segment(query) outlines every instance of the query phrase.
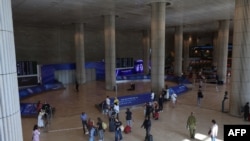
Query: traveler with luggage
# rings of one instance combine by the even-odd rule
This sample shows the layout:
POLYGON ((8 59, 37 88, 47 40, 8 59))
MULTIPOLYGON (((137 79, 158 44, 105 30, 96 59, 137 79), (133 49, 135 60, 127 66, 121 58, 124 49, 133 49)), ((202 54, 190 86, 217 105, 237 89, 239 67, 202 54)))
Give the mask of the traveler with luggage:
POLYGON ((151 121, 149 116, 146 116, 144 121, 142 125, 141 124, 141 129, 143 126, 146 131, 145 141, 150 141, 150 140, 152 137, 151 133, 150 135, 151 125, 151 121))
POLYGON ((115 119, 115 141, 122 141, 123 138, 122 134, 121 125, 122 127, 122 122, 118 120, 120 119, 116 118, 115 119))

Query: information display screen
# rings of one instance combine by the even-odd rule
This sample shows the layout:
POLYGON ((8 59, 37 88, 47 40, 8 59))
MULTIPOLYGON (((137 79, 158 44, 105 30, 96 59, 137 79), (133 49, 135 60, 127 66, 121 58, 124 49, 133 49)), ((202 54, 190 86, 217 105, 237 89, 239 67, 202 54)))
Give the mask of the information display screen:
POLYGON ((18 76, 27 75, 33 75, 37 74, 37 62, 33 61, 17 61, 17 74, 18 76))
POLYGON ((37 76, 29 76, 25 77, 18 77, 18 86, 21 87, 26 86, 30 86, 37 85, 38 84, 38 80, 37 76))
POLYGON ((116 68, 123 68, 134 67, 134 62, 133 58, 117 58, 116 61, 116 68))
POLYGON ((36 85, 38 84, 37 63, 38 62, 32 61, 17 61, 16 67, 17 67, 18 84, 19 87, 28 86, 36 85))

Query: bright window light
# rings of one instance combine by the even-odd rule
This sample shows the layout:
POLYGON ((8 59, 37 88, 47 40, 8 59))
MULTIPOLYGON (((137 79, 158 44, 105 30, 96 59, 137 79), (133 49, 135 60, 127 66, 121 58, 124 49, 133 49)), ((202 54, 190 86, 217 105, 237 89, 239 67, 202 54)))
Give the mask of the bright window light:
MULTIPOLYGON (((199 133, 196 133, 195 135, 195 139, 199 141, 211 141, 211 140, 210 136, 199 133)), ((184 139, 181 141, 191 141, 188 139, 184 139)), ((216 141, 224 141, 222 140, 217 138, 216 141)))

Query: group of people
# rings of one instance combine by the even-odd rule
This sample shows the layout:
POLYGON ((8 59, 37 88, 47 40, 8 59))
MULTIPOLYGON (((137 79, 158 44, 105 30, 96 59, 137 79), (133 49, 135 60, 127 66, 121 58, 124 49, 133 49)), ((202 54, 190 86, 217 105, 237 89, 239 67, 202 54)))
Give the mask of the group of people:
MULTIPOLYGON (((124 127, 122 123, 119 119, 119 115, 120 109, 119 104, 119 100, 116 96, 114 99, 112 103, 111 104, 111 100, 109 96, 107 96, 105 100, 101 103, 102 111, 103 114, 107 115, 107 118, 109 122, 109 127, 111 122, 113 123, 112 127, 114 127, 115 137, 115 141, 122 141, 123 137, 122 135, 123 127, 124 127)), ((99 140, 99 141, 103 141, 104 139, 104 133, 107 128, 107 124, 99 117, 97 117, 97 123, 95 124, 93 119, 87 117, 87 114, 84 112, 83 111, 80 117, 82 122, 83 130, 84 134, 88 134, 89 136, 89 141, 94 141, 96 136, 98 136, 99 140), (98 135, 94 133, 98 131, 98 135)), ((132 127, 132 113, 128 107, 125 113, 126 115, 126 125, 132 127)))
MULTIPOLYGON (((97 121, 96 125, 94 121, 91 117, 90 119, 84 111, 80 116, 82 123, 84 135, 85 134, 89 136, 89 141, 94 141, 98 135, 99 141, 103 141, 104 139, 104 134, 107 127, 107 124, 99 117, 97 117, 97 121)), ((116 96, 112 104, 110 99, 108 95, 104 102, 103 113, 107 115, 109 121, 113 119, 114 119, 115 135, 115 141, 122 141, 123 137, 122 132, 123 129, 121 128, 123 125, 121 121, 119 119, 119 101, 117 97, 116 96)), ((158 96, 160 97, 156 101, 155 95, 152 91, 151 98, 152 102, 148 103, 146 103, 145 108, 145 118, 143 122, 142 123, 141 127, 145 129, 146 133, 145 140, 149 140, 147 139, 150 138, 151 122, 150 118, 152 113, 152 117, 155 118, 155 113, 157 113, 163 111, 163 105, 164 99, 162 94, 158 96)), ((196 122, 197 122, 193 112, 191 112, 191 113, 187 120, 187 128, 189 131, 191 140, 192 138, 193 140, 195 136, 196 126, 196 122)), ((38 124, 34 125, 32 136, 32 141, 39 141, 39 137, 40 133, 39 128, 43 126, 40 119, 42 117, 39 117, 38 122, 38 124)), ((215 141, 218 131, 218 126, 215 120, 213 118, 212 122, 212 125, 208 132, 209 136, 210 136, 212 141, 215 141)), ((125 113, 126 125, 132 127, 132 113, 129 108, 127 108, 125 113)), ((37 104, 37 110, 41 112, 41 111, 46 112, 46 109, 51 106, 45 102, 43 105, 40 101, 37 104)), ((246 121, 249 115, 249 103, 247 102, 243 110, 248 112, 244 112, 244 118, 246 121)), ((173 107, 174 107, 177 99, 177 95, 172 93, 171 98, 171 99, 173 107)), ((202 98, 203 96, 201 89, 202 88, 199 88, 198 93, 198 101, 197 103, 199 106, 200 102, 199 98, 202 98)))
POLYGON ((89 135, 89 141, 93 141, 95 140, 95 136, 99 136, 99 141, 103 141, 104 139, 104 134, 105 130, 107 127, 106 123, 99 117, 97 117, 97 123, 95 124, 94 120, 92 118, 88 118, 87 114, 85 112, 82 112, 81 116, 80 114, 80 118, 82 122, 83 130, 84 134, 89 135))
POLYGON ((41 101, 38 101, 36 107, 38 109, 36 109, 38 113, 37 124, 38 128, 42 128, 45 127, 46 123, 46 119, 47 121, 52 115, 52 107, 45 101, 42 105, 41 101))
POLYGON ((113 102, 111 105, 111 100, 109 96, 106 97, 106 98, 101 104, 102 113, 108 116, 109 120, 110 118, 114 118, 117 117, 119 120, 119 110, 120 112, 119 99, 116 97, 115 97, 113 102))
MULTIPOLYGON (((107 128, 107 124, 99 117, 97 117, 97 123, 95 124, 94 120, 90 118, 88 118, 86 113, 84 112, 83 111, 80 117, 80 118, 82 122, 83 130, 84 134, 89 135, 89 141, 94 141, 98 135, 99 141, 104 141, 104 134, 107 128)), ((116 117, 111 117, 114 119, 108 119, 110 120, 114 120, 113 124, 115 136, 115 141, 122 141, 123 137, 122 132, 124 130, 123 127, 124 127, 121 121, 116 117)), ((132 112, 128 109, 127 108, 126 114, 126 118, 127 126, 132 126, 132 112)))
POLYGON ((40 141, 40 128, 44 128, 45 127, 47 123, 46 122, 46 118, 50 118, 48 117, 52 116, 52 108, 46 101, 43 103, 42 104, 40 100, 36 103, 36 109, 38 114, 37 121, 37 125, 36 123, 33 127, 32 136, 32 141, 40 141))

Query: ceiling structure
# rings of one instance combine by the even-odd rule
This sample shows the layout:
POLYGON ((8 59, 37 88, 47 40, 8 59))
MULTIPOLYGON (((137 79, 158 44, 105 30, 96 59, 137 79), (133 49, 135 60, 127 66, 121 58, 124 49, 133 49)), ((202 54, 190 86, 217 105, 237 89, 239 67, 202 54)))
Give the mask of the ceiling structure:
POLYGON ((218 27, 218 21, 228 19, 233 20, 235 5, 235 0, 12 0, 12 5, 13 19, 14 25, 22 24, 27 25, 41 25, 52 26, 65 25, 75 23, 85 23, 86 27, 103 29, 103 15, 114 13, 117 17, 115 22, 116 24, 116 29, 129 30, 141 30, 150 29, 151 19, 151 8, 150 3, 157 1, 166 1, 166 28, 170 28, 181 25, 184 25, 184 32, 193 32, 216 31, 218 27))

